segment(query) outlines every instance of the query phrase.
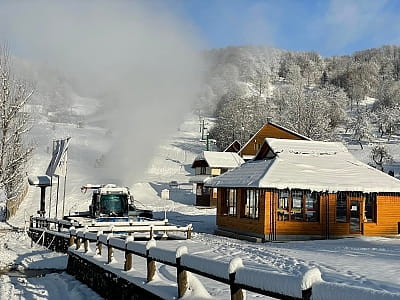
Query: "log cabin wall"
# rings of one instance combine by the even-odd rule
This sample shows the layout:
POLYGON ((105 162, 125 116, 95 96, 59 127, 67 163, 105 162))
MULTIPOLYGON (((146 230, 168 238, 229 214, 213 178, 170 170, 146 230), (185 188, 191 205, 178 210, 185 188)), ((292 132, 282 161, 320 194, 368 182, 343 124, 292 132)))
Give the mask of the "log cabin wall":
POLYGON ((242 188, 236 188, 237 198, 236 215, 228 215, 227 194, 227 189, 218 188, 218 193, 217 210, 216 223, 218 227, 227 229, 241 233, 246 233, 250 235, 260 236, 264 236, 266 224, 266 216, 269 221, 269 214, 266 210, 266 194, 265 190, 259 190, 260 194, 258 212, 258 218, 251 218, 245 217, 246 189, 242 188))
POLYGON ((261 190, 259 209, 259 217, 255 219, 243 217, 245 213, 246 189, 237 189, 237 213, 234 217, 228 215, 226 189, 218 189, 217 226, 239 233, 246 233, 250 235, 263 236, 266 240, 285 239, 294 239, 298 237, 323 238, 333 238, 358 235, 377 236, 387 236, 400 234, 400 194, 387 194, 383 195, 365 194, 358 192, 318 193, 318 221, 312 221, 296 220, 289 217, 287 220, 278 217, 279 213, 278 203, 279 201, 279 190, 261 190), (366 202, 369 196, 374 201, 368 206, 366 202), (342 206, 336 205, 342 201, 342 206))
POLYGON ((370 236, 389 235, 393 235, 400 234, 400 194, 378 194, 376 198, 377 205, 376 216, 376 222, 366 222, 363 224, 364 230, 364 235, 370 236))

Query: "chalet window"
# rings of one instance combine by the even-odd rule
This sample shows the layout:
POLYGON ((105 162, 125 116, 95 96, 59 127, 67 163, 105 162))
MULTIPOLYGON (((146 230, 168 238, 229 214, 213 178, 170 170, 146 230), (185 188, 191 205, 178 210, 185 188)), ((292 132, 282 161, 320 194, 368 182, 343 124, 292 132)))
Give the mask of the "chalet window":
POLYGON ((364 208, 365 216, 365 221, 368 222, 376 222, 376 194, 367 194, 365 198, 365 210, 364 208))
POLYGON ((347 222, 347 199, 346 194, 342 192, 338 192, 337 194, 336 205, 336 222, 347 222))
POLYGON ((212 188, 212 197, 213 199, 217 199, 218 193, 218 189, 216 188, 212 188))
POLYGON ((279 190, 278 205, 278 220, 289 220, 289 205, 288 207, 289 191, 287 190, 281 190, 280 192, 279 190))
POLYGON ((203 175, 207 174, 207 167, 200 167, 200 175, 203 175))
POLYGON ((231 216, 236 216, 237 214, 237 190, 235 189, 227 189, 227 199, 228 215, 231 216))
POLYGON ((256 219, 259 217, 259 206, 260 190, 251 189, 247 189, 249 190, 246 190, 246 198, 245 213, 245 217, 249 218, 256 219))
POLYGON ((306 193, 305 206, 305 217, 306 221, 313 222, 318 222, 319 220, 319 197, 318 193, 314 192, 311 193, 309 192, 306 193))
POLYGON ((295 190, 291 191, 285 190, 280 190, 278 197, 278 221, 294 221, 319 222, 319 194, 315 192, 306 191, 302 190, 295 190))
POLYGON ((291 220, 303 220, 303 192, 301 191, 292 191, 291 204, 291 211, 290 209, 291 215, 291 220))

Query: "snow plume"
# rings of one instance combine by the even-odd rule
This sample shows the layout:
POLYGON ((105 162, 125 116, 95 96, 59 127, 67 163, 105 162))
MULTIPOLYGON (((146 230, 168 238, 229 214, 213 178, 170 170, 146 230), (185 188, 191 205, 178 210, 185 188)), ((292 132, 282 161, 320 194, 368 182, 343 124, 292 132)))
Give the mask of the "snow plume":
POLYGON ((103 137, 112 139, 112 149, 106 156, 106 162, 113 167, 106 171, 108 178, 98 178, 126 185, 132 184, 141 177, 156 147, 167 134, 176 130, 192 103, 198 92, 202 75, 201 44, 192 26, 178 16, 179 7, 170 7, 178 3, 150 1, 1 1, 0 19, 0 36, 6 40, 12 50, 16 55, 44 62, 61 70, 70 76, 79 87, 79 93, 102 100, 102 111, 96 116, 103 125, 110 129, 111 135, 103 137))

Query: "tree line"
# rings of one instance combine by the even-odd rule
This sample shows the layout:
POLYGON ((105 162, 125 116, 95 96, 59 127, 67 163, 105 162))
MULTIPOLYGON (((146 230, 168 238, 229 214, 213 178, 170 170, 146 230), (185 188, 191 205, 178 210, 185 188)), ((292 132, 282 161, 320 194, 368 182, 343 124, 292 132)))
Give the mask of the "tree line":
POLYGON ((363 143, 371 139, 376 130, 380 137, 390 138, 400 128, 400 46, 384 46, 380 48, 361 51, 345 56, 323 57, 315 52, 299 52, 285 51, 262 47, 231 47, 207 54, 212 57, 209 72, 202 97, 214 105, 206 105, 213 108, 212 114, 216 117, 216 123, 211 132, 212 137, 217 140, 218 147, 222 150, 234 140, 243 143, 263 125, 269 116, 279 124, 316 140, 339 140, 339 133, 344 130, 362 147, 363 143))

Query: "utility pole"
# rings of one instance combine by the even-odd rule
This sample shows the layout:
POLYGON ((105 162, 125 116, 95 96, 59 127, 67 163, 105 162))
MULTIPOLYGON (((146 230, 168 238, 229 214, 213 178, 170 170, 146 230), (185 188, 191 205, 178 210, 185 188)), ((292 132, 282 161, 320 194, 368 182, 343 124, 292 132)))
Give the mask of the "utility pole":
POLYGON ((206 138, 206 151, 209 151, 209 134, 207 131, 206 138))
POLYGON ((202 132, 201 140, 204 140, 204 129, 207 129, 205 127, 204 118, 202 121, 202 125, 201 129, 202 127, 201 134, 202 132))

